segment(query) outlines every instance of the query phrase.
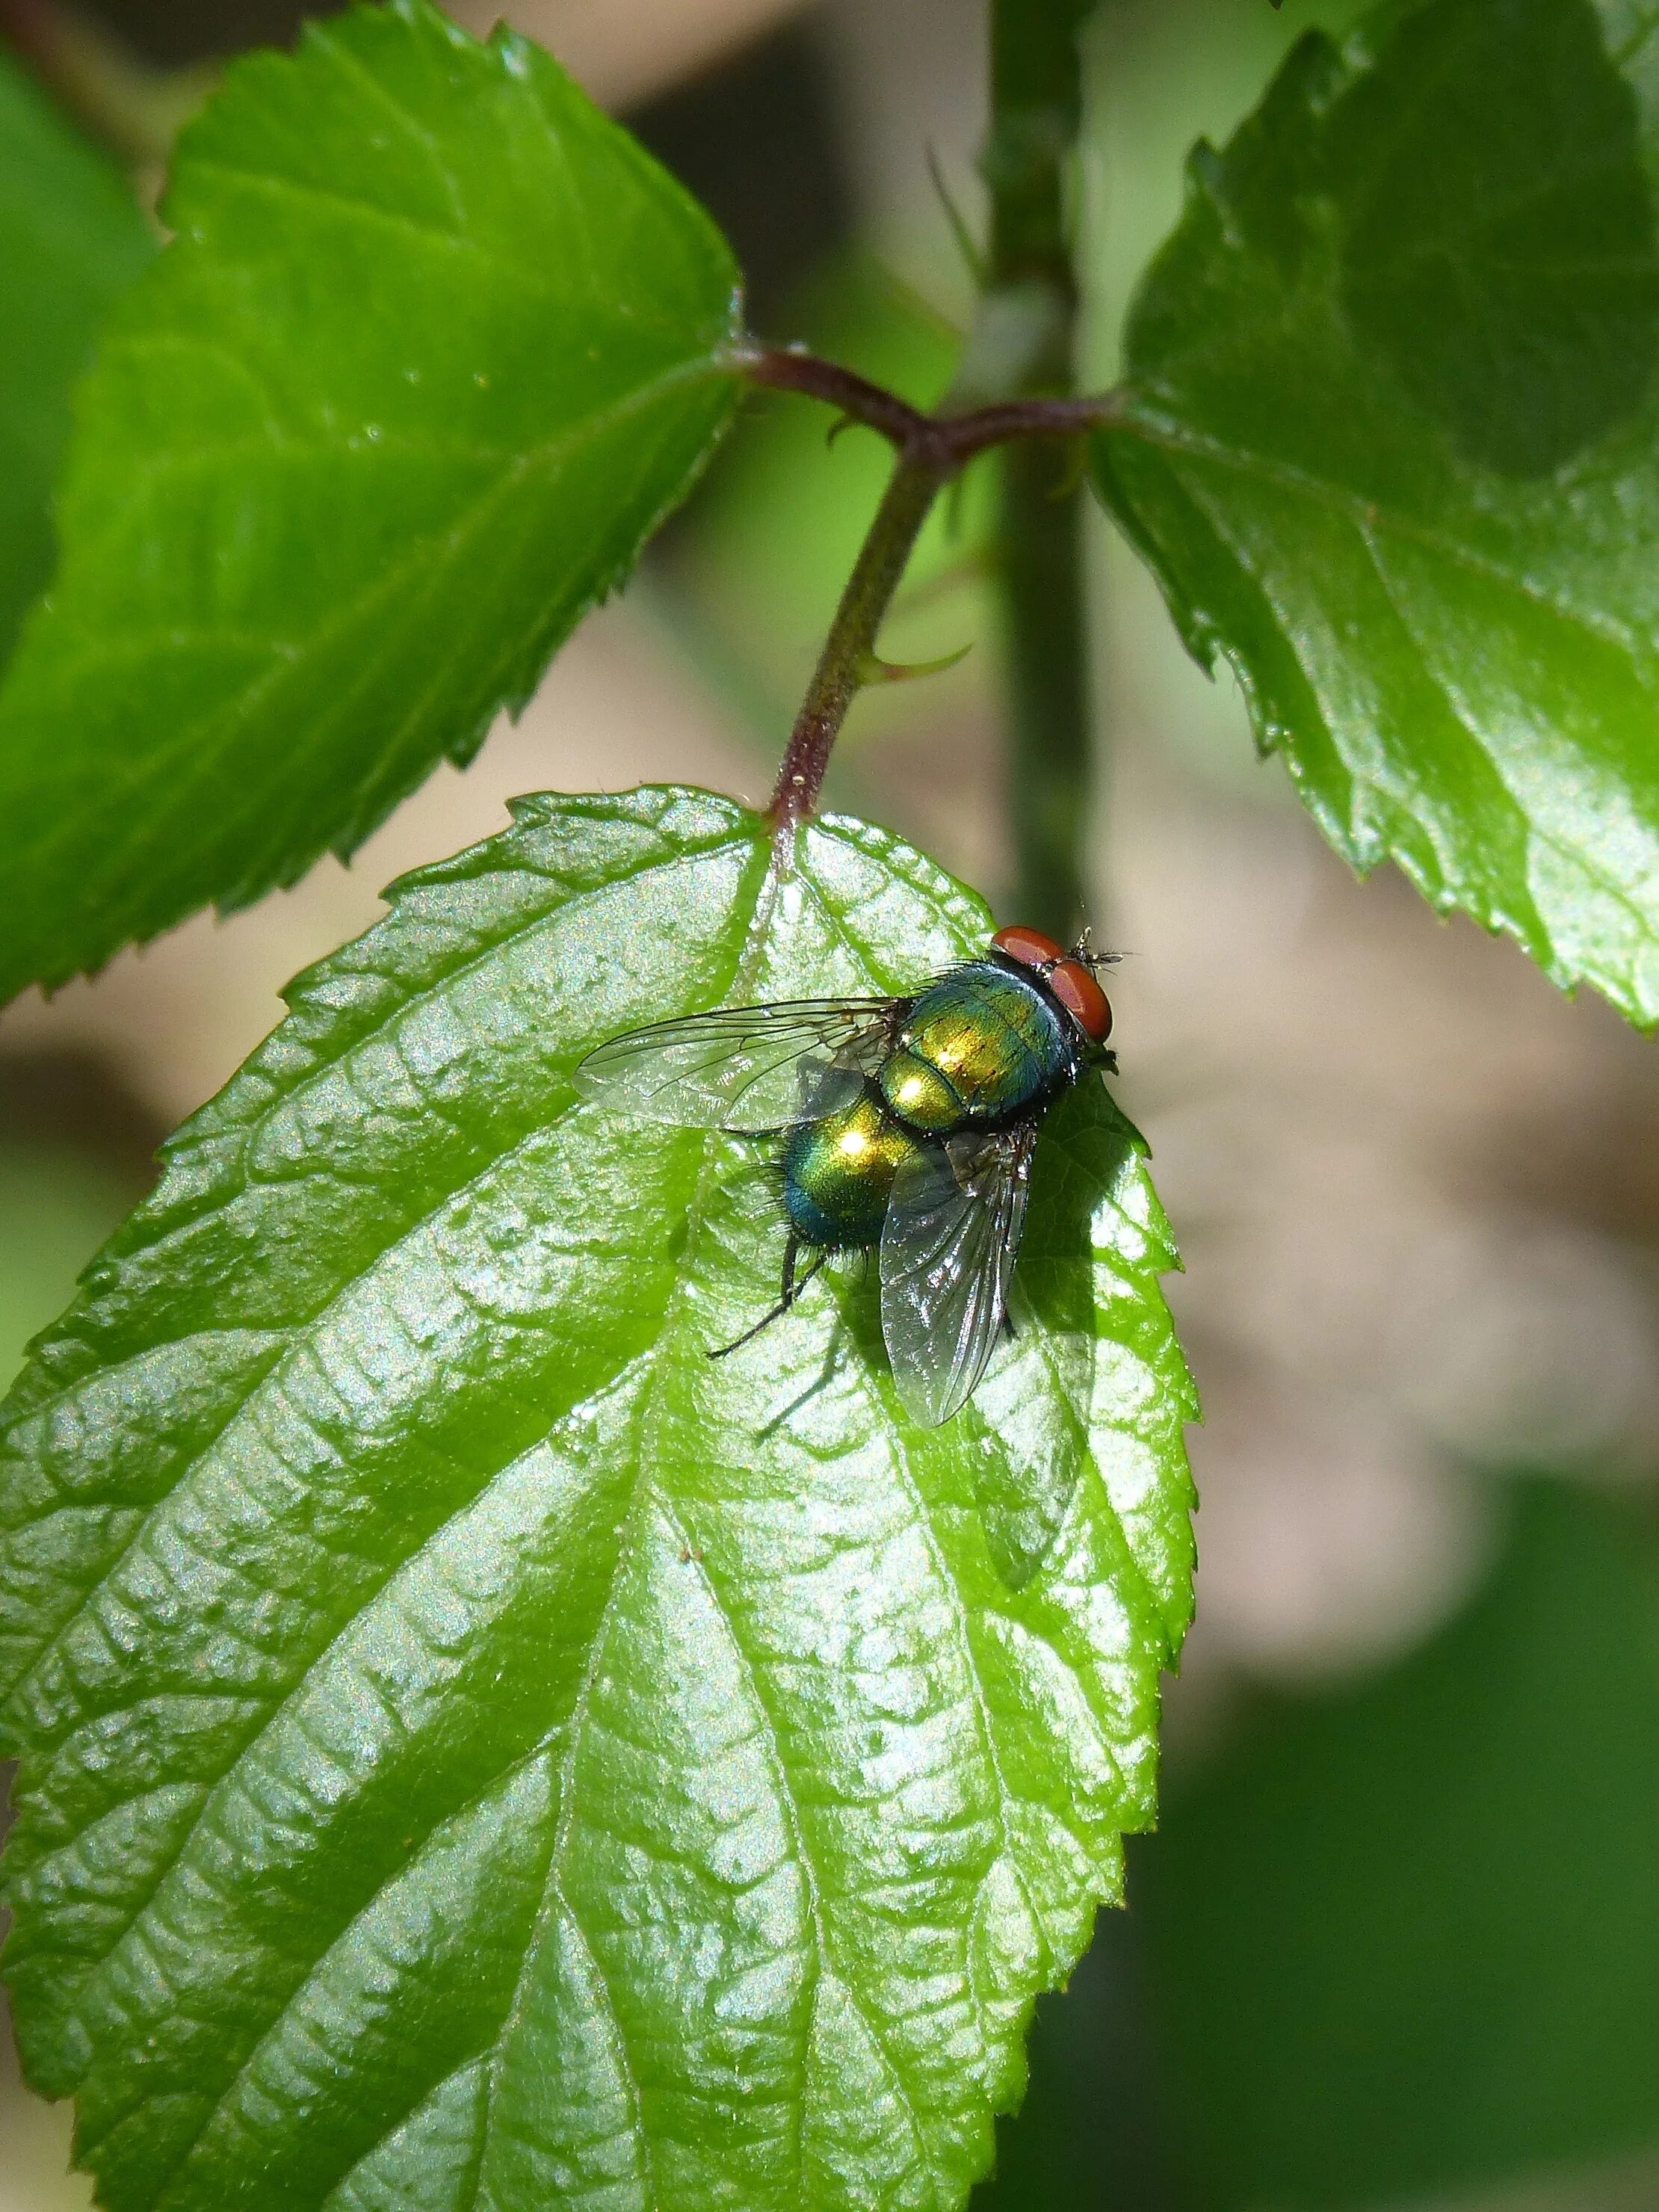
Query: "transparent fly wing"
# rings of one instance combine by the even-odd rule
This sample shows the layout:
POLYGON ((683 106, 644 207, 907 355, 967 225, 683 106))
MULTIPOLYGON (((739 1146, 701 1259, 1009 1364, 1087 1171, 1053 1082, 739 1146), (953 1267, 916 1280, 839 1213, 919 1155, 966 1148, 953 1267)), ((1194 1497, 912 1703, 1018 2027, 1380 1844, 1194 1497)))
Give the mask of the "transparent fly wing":
POLYGON ((899 1170, 885 1218, 880 1252, 881 1310, 884 1337, 901 1397, 914 1419, 933 1427, 951 1419, 971 1395, 985 1370, 1006 1314, 1009 1285, 1024 1222, 1036 1130, 1030 1127, 994 1133, 964 1133, 941 1143, 920 1146, 899 1170))
POLYGON ((579 1094, 639 1117, 678 1126, 756 1133, 825 1115, 850 1101, 887 1051, 890 1021, 899 1001, 852 999, 792 1002, 716 1010, 626 1032, 596 1048, 578 1065, 573 1079, 579 1094))

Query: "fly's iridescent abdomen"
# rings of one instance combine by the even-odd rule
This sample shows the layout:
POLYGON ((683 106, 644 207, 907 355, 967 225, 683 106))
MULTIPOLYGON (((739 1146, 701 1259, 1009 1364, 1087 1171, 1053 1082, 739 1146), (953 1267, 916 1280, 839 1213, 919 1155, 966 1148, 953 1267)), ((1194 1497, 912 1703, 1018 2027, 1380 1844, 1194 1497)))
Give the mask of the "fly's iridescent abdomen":
POLYGON ((994 960, 968 963, 930 984, 917 998, 878 1079, 891 1111, 915 1129, 942 1135, 965 1126, 1000 1127, 1047 1104, 1076 1078, 1078 1053, 1062 1013, 1036 984, 994 960))
POLYGON ((807 1244, 830 1249, 866 1248, 879 1243, 897 1171, 921 1141, 883 1110, 882 1098, 873 1085, 867 1085, 853 1104, 793 1128, 786 1143, 782 1162, 786 1205, 794 1232, 807 1244))

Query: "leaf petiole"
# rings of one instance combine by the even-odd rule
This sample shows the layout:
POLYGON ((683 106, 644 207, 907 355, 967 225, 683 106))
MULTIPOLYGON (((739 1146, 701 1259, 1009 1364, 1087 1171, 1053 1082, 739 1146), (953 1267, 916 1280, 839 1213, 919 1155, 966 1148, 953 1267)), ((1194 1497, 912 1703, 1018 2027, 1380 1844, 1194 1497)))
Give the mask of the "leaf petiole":
POLYGON ((796 349, 754 349, 736 355, 732 365, 752 383, 816 398, 836 408, 842 418, 875 429, 896 447, 898 462, 849 578, 786 749, 769 812, 775 827, 786 830, 814 812, 831 750, 858 690, 887 675, 875 651, 877 635, 936 495, 970 459, 998 444, 1042 436, 1077 436, 1121 416, 1128 401, 1127 390, 1079 399, 1036 398, 996 402, 956 414, 929 414, 841 365, 796 349))
POLYGON ((1123 418, 1133 398, 1127 386, 1085 397, 1042 396, 1001 400, 955 412, 929 413, 915 408, 898 395, 842 366, 799 349, 752 348, 729 356, 729 366, 752 385, 814 397, 836 408, 848 421, 874 429, 904 453, 925 447, 936 452, 948 473, 992 447, 1029 437, 1082 435, 1123 418))

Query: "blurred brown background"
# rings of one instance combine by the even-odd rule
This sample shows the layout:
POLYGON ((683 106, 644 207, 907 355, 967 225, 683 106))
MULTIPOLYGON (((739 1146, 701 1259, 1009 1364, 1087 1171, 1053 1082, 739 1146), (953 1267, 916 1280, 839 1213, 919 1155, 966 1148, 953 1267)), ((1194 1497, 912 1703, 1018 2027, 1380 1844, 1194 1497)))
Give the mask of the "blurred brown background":
MULTIPOLYGON (((1432 915, 1392 872, 1357 885, 1302 816, 1278 767, 1255 762, 1240 701, 1186 663, 1151 586, 1102 526, 1096 536, 1103 784, 1093 840, 1097 933, 1128 951, 1115 991, 1124 1101, 1146 1129, 1189 1271, 1170 1288, 1208 1414, 1191 1443, 1203 1498, 1200 1620, 1169 1706, 1170 1790, 1203 1804, 1171 1861, 1208 1880, 1200 1820, 1242 1820, 1271 1782, 1223 1783, 1260 1735, 1293 1747, 1322 1713, 1351 1730, 1456 1640, 1527 1540, 1553 1559, 1601 1515, 1640 1549, 1659 1468, 1659 1061, 1602 1006, 1563 1000, 1510 947, 1432 915)), ((813 411, 769 402, 626 593, 577 634, 518 727, 501 726, 466 775, 443 770, 357 856, 228 921, 202 918, 88 982, 0 1016, 0 1368, 61 1305, 94 1245, 145 1186, 159 1136, 213 1091, 277 1018, 284 980, 374 919, 387 878, 501 827, 507 793, 672 779, 759 795, 881 472, 880 453, 849 438, 828 454, 813 411)), ((983 93, 978 0, 526 0, 512 18, 549 45, 710 204, 750 272, 755 325, 780 341, 803 336, 926 394, 941 383, 968 291, 927 172, 929 147, 971 219, 983 93)), ((1045 2021, 1036 2112, 996 2202, 1055 2207, 1356 2203, 1517 2212, 1659 2206, 1659 2164, 1642 2147, 1639 2098, 1576 2128, 1474 2131, 1443 2190, 1313 2179, 1297 2194, 1251 2194, 1288 2153, 1210 2145, 1226 2172, 1187 2172, 1169 2144, 1189 2095, 1212 2116, 1256 2078, 1247 2021, 1232 2056, 1194 2052, 1192 2025, 1160 2026, 1159 1974, 1174 1988, 1184 1897, 1159 1892, 1141 1937, 1133 1911, 1045 2021)), ((1242 115, 1297 30, 1352 14, 1340 0, 1109 0, 1091 44, 1096 155, 1084 180, 1094 370, 1108 376, 1127 283, 1178 211, 1184 148, 1242 115)), ((954 544, 941 536, 899 622, 903 654, 976 641, 963 667, 855 713, 834 796, 908 833, 995 896, 1005 876, 993 639, 975 568, 973 487, 954 544)), ((293 30, 284 1, 100 0, 98 24, 162 71, 293 30)), ((23 2100, 9 2075, 0 2088, 0 2212, 52 2212, 90 2199, 64 2172, 67 2118, 23 2100)), ((1518 1960, 1492 1987, 1548 2014, 1552 1969, 1518 1960)), ((1595 1713, 1626 1693, 1599 1676, 1583 1695, 1595 1713)), ((1453 2002, 1425 1981, 1405 2009, 1453 2002)), ((1425 1912, 1452 1914, 1427 1870, 1425 1912)), ((1437 1814, 1410 1835, 1431 1857, 1437 1814)), ((481 30, 495 9, 453 9, 481 30)))

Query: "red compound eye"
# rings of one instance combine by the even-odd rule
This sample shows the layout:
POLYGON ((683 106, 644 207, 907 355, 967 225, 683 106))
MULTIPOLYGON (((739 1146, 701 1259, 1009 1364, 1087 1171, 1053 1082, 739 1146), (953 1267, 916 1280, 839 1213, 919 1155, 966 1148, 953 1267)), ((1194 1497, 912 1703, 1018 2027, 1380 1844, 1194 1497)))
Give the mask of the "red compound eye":
POLYGON ((1113 1017, 1109 1001, 1091 970, 1079 961, 1062 959, 1044 979, 1050 992, 1076 1020, 1086 1036, 1096 1044, 1103 1043, 1111 1032, 1113 1017))
POLYGON ((1032 968, 1043 967, 1064 960, 1064 948, 1049 936, 1035 929, 1021 926, 1014 926, 997 931, 991 941, 993 947, 1015 961, 1032 968))

